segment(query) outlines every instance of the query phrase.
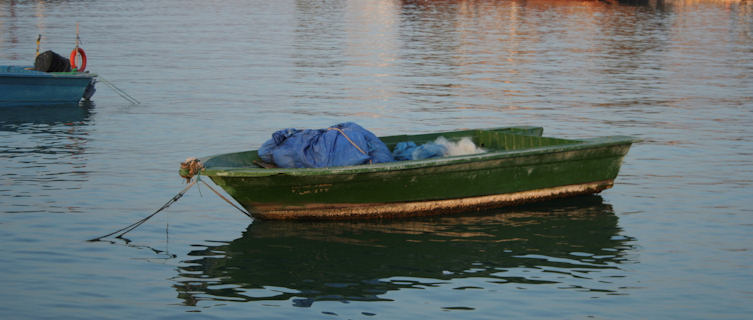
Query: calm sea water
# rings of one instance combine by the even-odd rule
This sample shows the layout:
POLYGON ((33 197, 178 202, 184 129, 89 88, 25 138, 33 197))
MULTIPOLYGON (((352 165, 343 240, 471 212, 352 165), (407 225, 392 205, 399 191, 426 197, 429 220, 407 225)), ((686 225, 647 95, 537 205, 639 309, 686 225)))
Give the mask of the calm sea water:
POLYGON ((0 111, 0 313, 2 319, 47 318, 278 318, 411 319, 416 317, 486 319, 509 318, 750 318, 753 311, 753 64, 753 4, 749 1, 545 1, 5 1, 0 1, 0 64, 32 64, 37 34, 43 34, 41 47, 66 55, 73 48, 77 21, 90 69, 142 102, 131 105, 101 81, 92 104, 63 108, 7 108, 0 111), (205 188, 194 189, 173 206, 128 235, 130 241, 86 242, 149 215, 184 187, 176 169, 184 158, 256 148, 280 127, 319 128, 352 120, 380 135, 514 125, 543 125, 546 135, 574 138, 619 134, 643 139, 630 150, 615 186, 599 195, 466 215, 409 220, 323 223, 279 223, 248 220, 205 188))

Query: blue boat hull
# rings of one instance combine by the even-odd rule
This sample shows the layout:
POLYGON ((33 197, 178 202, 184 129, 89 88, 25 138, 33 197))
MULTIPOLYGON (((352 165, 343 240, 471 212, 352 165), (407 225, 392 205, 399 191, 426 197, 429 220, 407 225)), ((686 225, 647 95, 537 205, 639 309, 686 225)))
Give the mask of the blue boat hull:
POLYGON ((54 73, 48 73, 31 70, 21 66, 0 66, 0 107, 13 106, 76 104, 84 97, 89 98, 93 92, 96 75, 89 73, 68 72, 54 73))

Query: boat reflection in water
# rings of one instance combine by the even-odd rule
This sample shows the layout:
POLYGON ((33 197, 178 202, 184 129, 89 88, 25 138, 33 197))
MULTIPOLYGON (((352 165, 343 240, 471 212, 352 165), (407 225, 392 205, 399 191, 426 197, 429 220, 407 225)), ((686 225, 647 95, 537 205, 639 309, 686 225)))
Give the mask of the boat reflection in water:
POLYGON ((624 277, 620 265, 627 262, 633 239, 622 234, 612 207, 597 196, 585 196, 475 214, 405 220, 329 222, 256 221, 250 225, 242 237, 230 242, 193 251, 188 254, 196 258, 184 261, 176 288, 185 305, 195 305, 202 300, 241 301, 290 300, 294 306, 307 307, 318 301, 390 301, 383 295, 395 290, 432 287, 451 282, 453 286, 469 278, 482 279, 490 286, 503 286, 514 283, 515 287, 544 284, 554 285, 558 288, 621 294, 613 279, 624 277))
POLYGON ((0 154, 6 174, 0 175, 0 186, 8 186, 0 192, 0 204, 6 205, 4 213, 63 213, 80 212, 80 193, 90 180, 89 160, 92 155, 88 152, 90 135, 93 130, 94 104, 90 102, 83 102, 78 105, 6 107, 0 108, 0 154))
MULTIPOLYGON (((0 110, 0 131, 11 132, 16 134, 2 137, 8 139, 6 146, 0 146, 0 153, 10 154, 12 159, 37 154, 44 154, 60 158, 54 163, 67 163, 71 160, 70 156, 79 156, 85 152, 93 116, 94 103, 89 101, 83 101, 77 105, 65 106, 43 106, 5 107, 0 110)), ((51 158, 43 159, 32 157, 12 164, 22 166, 27 165, 31 162, 52 160, 51 158)), ((77 158, 75 164, 83 165, 82 159, 77 158)))
POLYGON ((0 131, 10 131, 24 133, 50 133, 67 132, 72 127, 87 125, 91 120, 95 104, 90 101, 83 101, 76 105, 54 106, 38 105, 40 106, 6 107, 0 109, 0 131))

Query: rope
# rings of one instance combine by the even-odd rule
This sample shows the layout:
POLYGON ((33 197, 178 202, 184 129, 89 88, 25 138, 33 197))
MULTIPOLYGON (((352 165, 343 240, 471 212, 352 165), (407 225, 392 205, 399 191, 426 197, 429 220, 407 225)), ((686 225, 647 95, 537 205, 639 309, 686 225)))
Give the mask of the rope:
POLYGON ((246 211, 232 203, 231 201, 222 195, 208 184, 202 180, 201 181, 201 182, 222 199, 248 217, 253 219, 252 215, 246 211))
POLYGON ((161 207, 151 214, 125 227, 105 235, 88 240, 91 242, 99 241, 104 238, 120 233, 116 238, 123 239, 122 237, 126 234, 132 231, 147 221, 160 212, 179 200, 188 190, 200 181, 218 196, 232 206, 248 217, 253 219, 252 215, 248 212, 237 206, 204 181, 200 179, 200 173, 203 168, 203 166, 198 159, 191 157, 181 164, 180 175, 187 180, 188 185, 161 207), (192 179, 195 175, 197 179, 192 179))
POLYGON ((179 172, 180 176, 186 179, 186 183, 189 183, 191 181, 192 177, 200 173, 203 168, 203 166, 198 158, 190 157, 180 164, 180 168, 179 172))
POLYGON ((367 153, 365 152, 348 137, 346 133, 342 130, 338 128, 331 127, 327 129, 330 130, 335 130, 342 134, 355 148, 363 154, 366 155, 367 153))
POLYGON ((112 83, 104 78, 100 75, 96 75, 98 80, 103 82, 107 85, 123 98, 128 101, 132 104, 140 104, 140 102, 136 99, 131 96, 124 91, 117 87, 112 83))
MULTIPOLYGON (((327 129, 330 130, 335 130, 342 134, 358 151, 365 155, 369 155, 364 151, 348 137, 346 133, 342 130, 338 128, 332 127, 331 127, 327 129)), ((372 162, 372 161, 370 158, 369 161, 370 165, 372 162)))
POLYGON ((89 242, 99 241, 104 238, 111 236, 117 233, 121 233, 115 238, 120 238, 127 233, 135 229, 151 218, 177 201, 194 185, 196 184, 196 181, 193 181, 181 191, 168 201, 160 208, 153 213, 146 217, 130 225, 120 229, 108 234, 95 238, 88 240, 89 242))
POLYGON ((190 182, 193 177, 196 176, 196 181, 200 181, 205 185, 218 196, 232 206, 250 218, 253 216, 248 212, 237 206, 204 181, 200 179, 200 173, 204 168, 200 161, 194 157, 190 157, 186 159, 186 161, 182 162, 180 167, 179 174, 189 182, 190 182))

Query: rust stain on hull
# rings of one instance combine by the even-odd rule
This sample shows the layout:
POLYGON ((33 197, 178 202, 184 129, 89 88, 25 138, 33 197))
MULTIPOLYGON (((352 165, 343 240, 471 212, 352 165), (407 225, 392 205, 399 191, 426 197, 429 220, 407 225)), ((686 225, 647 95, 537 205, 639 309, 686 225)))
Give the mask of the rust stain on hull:
POLYGON ((594 182, 554 187, 512 193, 454 199, 392 203, 378 203, 356 204, 345 203, 327 204, 309 204, 298 206, 254 203, 246 206, 255 218, 266 220, 323 220, 356 219, 391 218, 423 216, 454 213, 516 205, 525 203, 572 196, 597 193, 613 186, 613 179, 594 182))

